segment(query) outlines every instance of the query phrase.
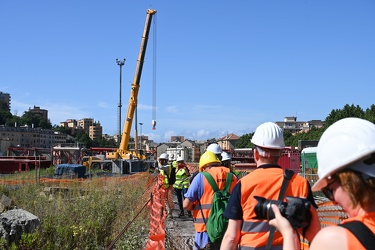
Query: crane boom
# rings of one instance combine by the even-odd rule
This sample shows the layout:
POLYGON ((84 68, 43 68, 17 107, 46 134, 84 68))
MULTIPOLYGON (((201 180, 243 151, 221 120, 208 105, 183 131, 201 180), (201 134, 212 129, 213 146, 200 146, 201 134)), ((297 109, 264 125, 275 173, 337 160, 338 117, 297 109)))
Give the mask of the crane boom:
MULTIPOLYGON (((137 62, 133 81, 131 87, 130 97, 128 105, 127 113, 125 121, 120 145, 116 152, 108 152, 107 157, 109 159, 117 159, 121 158, 124 159, 131 158, 133 155, 128 148, 130 136, 131 128, 134 116, 135 110, 137 106, 138 98, 138 94, 140 86, 140 82, 146 50, 151 23, 153 15, 157 12, 155 10, 148 9, 147 12, 145 24, 137 62)), ((138 154, 133 156, 135 156, 139 158, 138 154)))

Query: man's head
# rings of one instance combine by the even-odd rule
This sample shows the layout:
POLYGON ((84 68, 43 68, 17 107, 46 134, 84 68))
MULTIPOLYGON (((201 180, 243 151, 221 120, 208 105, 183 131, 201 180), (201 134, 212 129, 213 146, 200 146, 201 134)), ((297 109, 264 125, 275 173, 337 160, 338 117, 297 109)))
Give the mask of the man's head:
POLYGON ((223 151, 221 154, 222 158, 221 161, 223 166, 228 167, 230 167, 231 163, 231 157, 229 153, 223 151))
POLYGON ((258 126, 251 140, 254 145, 254 154, 255 158, 260 157, 263 159, 267 159, 275 161, 280 156, 281 152, 285 147, 283 132, 281 128, 276 124, 272 122, 267 122, 258 126))
POLYGON ((168 163, 169 155, 166 153, 162 153, 159 157, 159 158, 158 160, 161 165, 166 165, 168 163))
POLYGON ((207 151, 213 152, 217 157, 220 161, 221 160, 221 156, 222 158, 221 153, 223 152, 220 146, 216 143, 213 143, 209 145, 206 150, 207 151))
POLYGON ((221 164, 220 160, 217 157, 214 153, 210 151, 206 151, 200 158, 199 165, 199 172, 203 172, 205 169, 213 167, 220 166, 221 164))

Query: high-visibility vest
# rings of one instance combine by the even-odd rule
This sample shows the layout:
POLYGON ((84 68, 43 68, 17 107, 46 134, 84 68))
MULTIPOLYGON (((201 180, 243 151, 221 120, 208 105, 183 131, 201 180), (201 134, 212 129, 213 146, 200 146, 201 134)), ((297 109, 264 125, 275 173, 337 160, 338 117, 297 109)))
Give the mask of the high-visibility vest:
POLYGON ((185 168, 180 168, 176 173, 176 180, 173 186, 175 188, 180 189, 184 188, 188 188, 189 184, 189 178, 187 174, 187 172, 185 168))
MULTIPOLYGON (((210 210, 212 203, 214 192, 206 178, 202 175, 203 181, 203 194, 200 199, 200 203, 195 203, 192 214, 194 219, 194 223, 196 232, 206 232, 205 220, 207 222, 209 216, 210 210), (202 215, 203 212, 203 217, 202 215)), ((224 187, 226 180, 226 174, 230 171, 229 168, 223 167, 212 167, 206 172, 209 172, 217 183, 219 189, 222 190, 224 187)), ((237 182, 235 175, 233 175, 230 190, 231 193, 233 188, 237 182)))
MULTIPOLYGON (((163 177, 163 187, 167 189, 168 187, 169 189, 170 184, 169 186, 169 181, 168 176, 166 171, 162 169, 160 169, 160 175, 164 176, 163 177)), ((169 168, 169 173, 171 170, 171 166, 169 165, 168 164, 169 168)))
MULTIPOLYGON (((256 217, 255 208, 258 202, 253 196, 258 196, 266 198, 268 200, 277 200, 279 195, 284 177, 284 170, 281 168, 258 168, 251 173, 245 176, 240 179, 241 185, 241 205, 243 213, 243 222, 241 230, 241 236, 239 245, 244 249, 262 249, 266 246, 269 235, 270 228, 268 220, 263 220, 255 219, 256 217)), ((284 197, 291 196, 307 198, 309 190, 307 180, 302 177, 295 174, 290 181, 284 197)), ((276 231, 274 235, 272 246, 278 246, 281 250, 283 243, 281 232, 276 231)))
MULTIPOLYGON (((342 220, 340 224, 343 224, 350 221, 362 221, 375 235, 375 212, 370 212, 362 216, 357 216, 342 220)), ((350 231, 346 229, 347 241, 347 249, 365 250, 364 246, 363 246, 357 238, 350 231)))

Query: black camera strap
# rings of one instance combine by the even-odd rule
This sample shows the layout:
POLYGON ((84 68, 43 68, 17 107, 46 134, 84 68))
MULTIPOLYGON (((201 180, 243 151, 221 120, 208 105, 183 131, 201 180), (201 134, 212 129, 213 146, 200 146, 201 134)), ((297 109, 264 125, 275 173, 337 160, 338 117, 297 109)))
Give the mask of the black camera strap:
MULTIPOLYGON (((289 182, 293 176, 294 175, 294 171, 293 170, 285 169, 284 172, 284 177, 283 181, 278 198, 278 201, 281 202, 283 201, 289 182)), ((274 235, 276 228, 272 226, 271 226, 269 235, 266 247, 265 249, 268 250, 270 250, 272 246, 272 242, 274 237, 274 235)))
POLYGON ((375 244, 375 236, 374 234, 363 222, 359 221, 353 221, 338 225, 347 229, 352 232, 365 248, 366 249, 372 249, 375 244))

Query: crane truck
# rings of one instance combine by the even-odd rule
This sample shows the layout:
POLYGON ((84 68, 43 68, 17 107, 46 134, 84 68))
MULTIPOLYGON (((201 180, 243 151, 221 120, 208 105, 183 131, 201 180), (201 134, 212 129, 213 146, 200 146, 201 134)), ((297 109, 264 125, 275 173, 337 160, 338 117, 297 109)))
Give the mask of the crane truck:
POLYGON ((124 124, 121 140, 119 147, 116 151, 106 153, 106 159, 114 160, 114 163, 118 163, 120 169, 123 169, 124 160, 129 164, 129 162, 136 160, 140 161, 145 160, 145 156, 141 154, 138 150, 133 151, 128 149, 131 129, 135 112, 137 105, 138 99, 138 94, 140 86, 140 82, 143 66, 146 51, 151 23, 153 15, 156 13, 156 10, 148 9, 147 12, 145 24, 136 66, 134 77, 131 87, 130 98, 129 100, 126 118, 124 124))

